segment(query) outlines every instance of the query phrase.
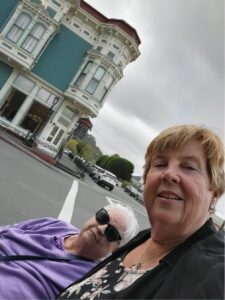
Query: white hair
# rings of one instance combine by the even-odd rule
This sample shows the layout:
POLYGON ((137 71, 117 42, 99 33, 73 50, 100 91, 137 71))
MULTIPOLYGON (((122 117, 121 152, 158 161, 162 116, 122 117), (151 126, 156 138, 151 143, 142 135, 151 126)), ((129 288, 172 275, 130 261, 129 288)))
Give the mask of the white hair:
POLYGON ((110 204, 104 207, 107 211, 108 211, 115 208, 122 213, 123 216, 126 220, 126 230, 123 232, 119 232, 121 233, 121 237, 120 246, 124 245, 125 244, 137 234, 139 227, 139 225, 134 213, 131 207, 123 205, 118 203, 113 203, 115 204, 110 204))

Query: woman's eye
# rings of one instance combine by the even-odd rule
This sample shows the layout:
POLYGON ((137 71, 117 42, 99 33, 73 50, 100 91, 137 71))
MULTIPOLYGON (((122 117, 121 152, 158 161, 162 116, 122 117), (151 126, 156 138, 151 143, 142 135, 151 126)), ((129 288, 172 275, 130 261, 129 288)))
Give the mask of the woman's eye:
POLYGON ((196 167, 192 165, 185 165, 183 166, 185 169, 192 170, 196 170, 196 167))
POLYGON ((155 163, 154 162, 153 167, 161 168, 159 167, 164 167, 166 164, 162 162, 157 162, 159 163, 155 163))

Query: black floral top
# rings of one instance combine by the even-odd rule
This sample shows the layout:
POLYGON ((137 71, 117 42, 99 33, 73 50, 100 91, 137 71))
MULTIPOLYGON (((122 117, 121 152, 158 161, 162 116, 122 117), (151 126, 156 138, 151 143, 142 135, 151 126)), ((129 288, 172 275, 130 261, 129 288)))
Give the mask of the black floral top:
POLYGON ((60 295, 65 299, 73 293, 73 298, 78 299, 88 299, 90 300, 97 299, 100 297, 106 299, 112 299, 114 294, 130 286, 130 285, 144 274, 150 270, 137 270, 134 268, 126 268, 123 263, 124 256, 118 258, 114 261, 112 261, 107 264, 90 277, 85 280, 70 287, 64 292, 60 295))
POLYGON ((213 225, 212 219, 209 219, 205 224, 183 243, 177 247, 162 259, 156 267, 151 270, 145 271, 136 271, 133 269, 126 269, 122 263, 124 255, 145 241, 150 235, 149 230, 142 231, 132 240, 112 254, 109 258, 101 262, 76 283, 74 283, 59 294, 57 299, 126 299, 197 299, 224 299, 224 234, 221 230, 217 232, 213 225))

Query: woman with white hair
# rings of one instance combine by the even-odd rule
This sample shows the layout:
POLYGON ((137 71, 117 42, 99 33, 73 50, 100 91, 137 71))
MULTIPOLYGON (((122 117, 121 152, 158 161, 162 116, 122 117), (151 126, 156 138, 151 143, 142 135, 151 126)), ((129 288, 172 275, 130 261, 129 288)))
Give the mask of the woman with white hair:
POLYGON ((137 221, 134 214, 130 208, 117 204, 113 204, 98 210, 93 218, 92 218, 85 223, 81 230, 71 225, 57 219, 47 218, 37 219, 25 221, 17 224, 0 227, 0 234, 1 238, 0 249, 1 270, 0 275, 0 299, 8 300, 15 299, 54 299, 59 292, 74 281, 80 278, 101 260, 109 255, 130 239, 136 234, 138 226, 137 221))

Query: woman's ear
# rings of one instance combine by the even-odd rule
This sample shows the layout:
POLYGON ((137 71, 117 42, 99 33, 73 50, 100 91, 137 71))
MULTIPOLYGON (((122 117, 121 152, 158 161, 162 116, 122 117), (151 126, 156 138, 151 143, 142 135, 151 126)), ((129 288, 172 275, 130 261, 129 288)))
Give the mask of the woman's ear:
POLYGON ((215 213, 215 206, 217 202, 218 198, 216 197, 212 197, 209 208, 209 214, 211 215, 215 213))
POLYGON ((218 200, 218 197, 213 196, 211 200, 211 204, 217 205, 216 204, 218 200))

